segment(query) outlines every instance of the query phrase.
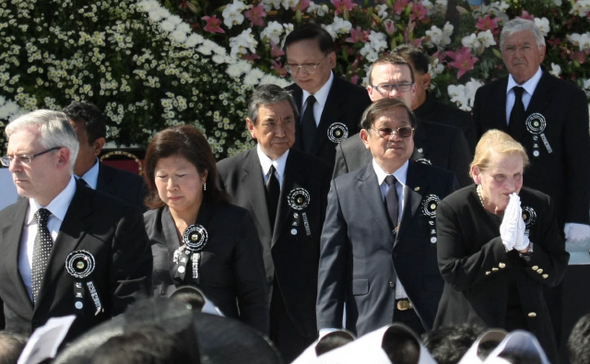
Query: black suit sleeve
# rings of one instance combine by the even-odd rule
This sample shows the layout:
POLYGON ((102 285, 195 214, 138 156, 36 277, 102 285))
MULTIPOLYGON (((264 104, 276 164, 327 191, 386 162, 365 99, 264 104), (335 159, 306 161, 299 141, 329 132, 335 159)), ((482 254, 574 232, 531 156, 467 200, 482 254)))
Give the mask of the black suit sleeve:
POLYGON ((453 137, 449 157, 449 161, 448 165, 450 170, 454 172, 461 187, 469 185, 473 182, 469 176, 469 167, 472 160, 472 156, 467 141, 462 133, 458 132, 453 137))
POLYGON ((151 291, 152 255, 149 241, 146 232, 142 213, 135 207, 129 206, 128 211, 119 222, 111 243, 112 257, 110 276, 110 281, 112 305, 112 316, 117 315, 124 312, 128 305, 138 299, 149 295, 151 291))
POLYGON ((239 226, 238 233, 236 237, 239 241, 236 245, 234 268, 234 272, 237 289, 237 296, 239 309, 241 320, 256 328, 262 333, 268 335, 270 328, 269 306, 268 304, 266 278, 262 257, 261 244, 249 214, 245 210, 241 222, 233 222, 239 226))

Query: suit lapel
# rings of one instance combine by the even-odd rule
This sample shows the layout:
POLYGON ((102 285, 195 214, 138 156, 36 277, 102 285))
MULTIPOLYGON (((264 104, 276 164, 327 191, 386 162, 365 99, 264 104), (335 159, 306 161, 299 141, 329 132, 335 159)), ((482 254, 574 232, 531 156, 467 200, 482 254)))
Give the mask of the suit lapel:
MULTIPOLYGON (((363 200, 365 204, 364 208, 359 207, 359 211, 369 211, 373 212, 372 215, 377 222, 381 230, 391 232, 391 228, 388 214, 385 208, 384 202, 378 182, 377 177, 373 169, 372 164, 368 164, 358 176, 356 188, 360 196, 364 196, 363 200)), ((393 244, 393 234, 390 233, 386 235, 391 237, 393 244)))
POLYGON ((342 109, 341 104, 344 100, 344 96, 342 93, 342 87, 340 87, 341 80, 334 74, 334 79, 324 106, 315 136, 315 137, 311 152, 312 155, 317 155, 319 151, 325 143, 332 143, 327 137, 327 132, 332 120, 342 120, 341 115, 342 109))
POLYGON ((553 92, 553 85, 551 75, 544 71, 542 76, 535 90, 525 114, 528 116, 529 115, 535 112, 539 112, 541 113, 550 102, 552 98, 553 92))
POLYGON ((88 229, 88 225, 92 222, 86 218, 92 213, 93 207, 91 203, 92 197, 88 195, 92 190, 88 187, 82 185, 82 181, 76 184, 76 191, 64 218, 49 259, 48 266, 43 279, 43 283, 40 289, 38 306, 53 288, 51 286, 63 272, 65 268, 65 262, 68 255, 76 249, 88 229))
POLYGON ((113 188, 116 184, 112 182, 113 177, 108 168, 104 168, 104 164, 101 162, 99 162, 99 168, 97 182, 96 190, 104 192, 108 194, 113 195, 115 191, 114 192, 113 188))
POLYGON ((405 234, 411 221, 418 211, 422 201, 424 192, 427 188, 426 181, 423 177, 423 172, 420 164, 412 161, 409 162, 407 179, 404 188, 404 208, 402 212, 402 216, 396 242, 405 234))
POLYGON ((10 223, 6 224, 9 226, 5 239, 4 245, 6 249, 2 254, 5 254, 8 258, 8 263, 3 269, 7 270, 12 281, 15 282, 21 302, 28 302, 32 310, 33 304, 27 292, 18 267, 20 249, 25 220, 27 215, 29 200, 28 198, 23 198, 17 201, 18 208, 16 213, 10 223))
POLYGON ((257 225, 262 228, 262 234, 260 235, 271 237, 271 229, 268 217, 268 209, 266 203, 266 199, 264 183, 264 179, 262 175, 260 162, 255 148, 251 148, 248 154, 245 165, 243 167, 241 182, 241 188, 246 189, 242 195, 248 196, 248 202, 250 206, 250 211, 256 212, 252 217, 257 220, 257 225))

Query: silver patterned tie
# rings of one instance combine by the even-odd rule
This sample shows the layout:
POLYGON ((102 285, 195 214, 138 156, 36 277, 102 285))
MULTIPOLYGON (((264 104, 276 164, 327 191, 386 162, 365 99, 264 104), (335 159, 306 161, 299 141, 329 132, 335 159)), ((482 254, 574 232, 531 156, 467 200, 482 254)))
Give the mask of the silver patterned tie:
POLYGON ((52 212, 44 208, 40 208, 35 214, 35 218, 37 222, 38 226, 37 234, 34 242, 32 264, 32 273, 31 277, 32 283, 33 303, 37 302, 38 295, 51 252, 53 242, 47 226, 48 219, 52 212))

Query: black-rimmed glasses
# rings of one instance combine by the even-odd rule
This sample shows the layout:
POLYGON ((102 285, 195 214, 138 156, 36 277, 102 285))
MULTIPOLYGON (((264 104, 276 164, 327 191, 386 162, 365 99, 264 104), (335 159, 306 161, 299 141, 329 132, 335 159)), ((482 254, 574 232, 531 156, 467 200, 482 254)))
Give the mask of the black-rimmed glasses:
POLYGON ((32 156, 21 154, 23 155, 8 156, 10 155, 3 156, 0 160, 1 164, 6 167, 9 167, 12 161, 16 160, 23 164, 27 165, 31 163, 33 159, 37 157, 55 150, 62 148, 61 146, 57 146, 59 147, 54 147, 38 153, 31 155, 32 156))
POLYGON ((382 138, 387 139, 391 137, 393 133, 396 133, 399 137, 403 138, 407 138, 411 136, 415 128, 411 127, 401 127, 396 129, 388 128, 372 129, 382 138))
POLYGON ((396 84, 390 84, 372 85, 370 85, 380 93, 391 93, 394 89, 398 92, 405 92, 410 91, 414 83, 400 83, 396 84))

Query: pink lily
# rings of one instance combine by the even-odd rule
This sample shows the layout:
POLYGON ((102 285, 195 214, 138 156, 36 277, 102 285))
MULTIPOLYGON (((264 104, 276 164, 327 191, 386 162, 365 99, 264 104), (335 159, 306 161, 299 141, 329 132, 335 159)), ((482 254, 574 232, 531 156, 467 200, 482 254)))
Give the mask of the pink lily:
POLYGON ((250 20, 252 26, 257 26, 261 27, 265 25, 264 19, 263 18, 267 15, 264 10, 264 5, 265 4, 261 3, 259 5, 255 7, 251 4, 251 9, 246 11, 245 12, 244 14, 247 19, 250 20))
POLYGON ((448 65, 459 70, 456 78, 461 78, 466 72, 473 69, 476 61, 478 61, 478 58, 472 56, 471 49, 467 47, 462 47, 456 52, 446 52, 447 56, 448 56, 455 61, 448 65))
POLYGON ((218 33, 225 33, 223 29, 220 27, 221 21, 221 19, 218 19, 215 15, 211 17, 207 16, 202 17, 202 19, 206 21, 207 23, 205 27, 204 26, 204 30, 209 32, 213 34, 218 33))

